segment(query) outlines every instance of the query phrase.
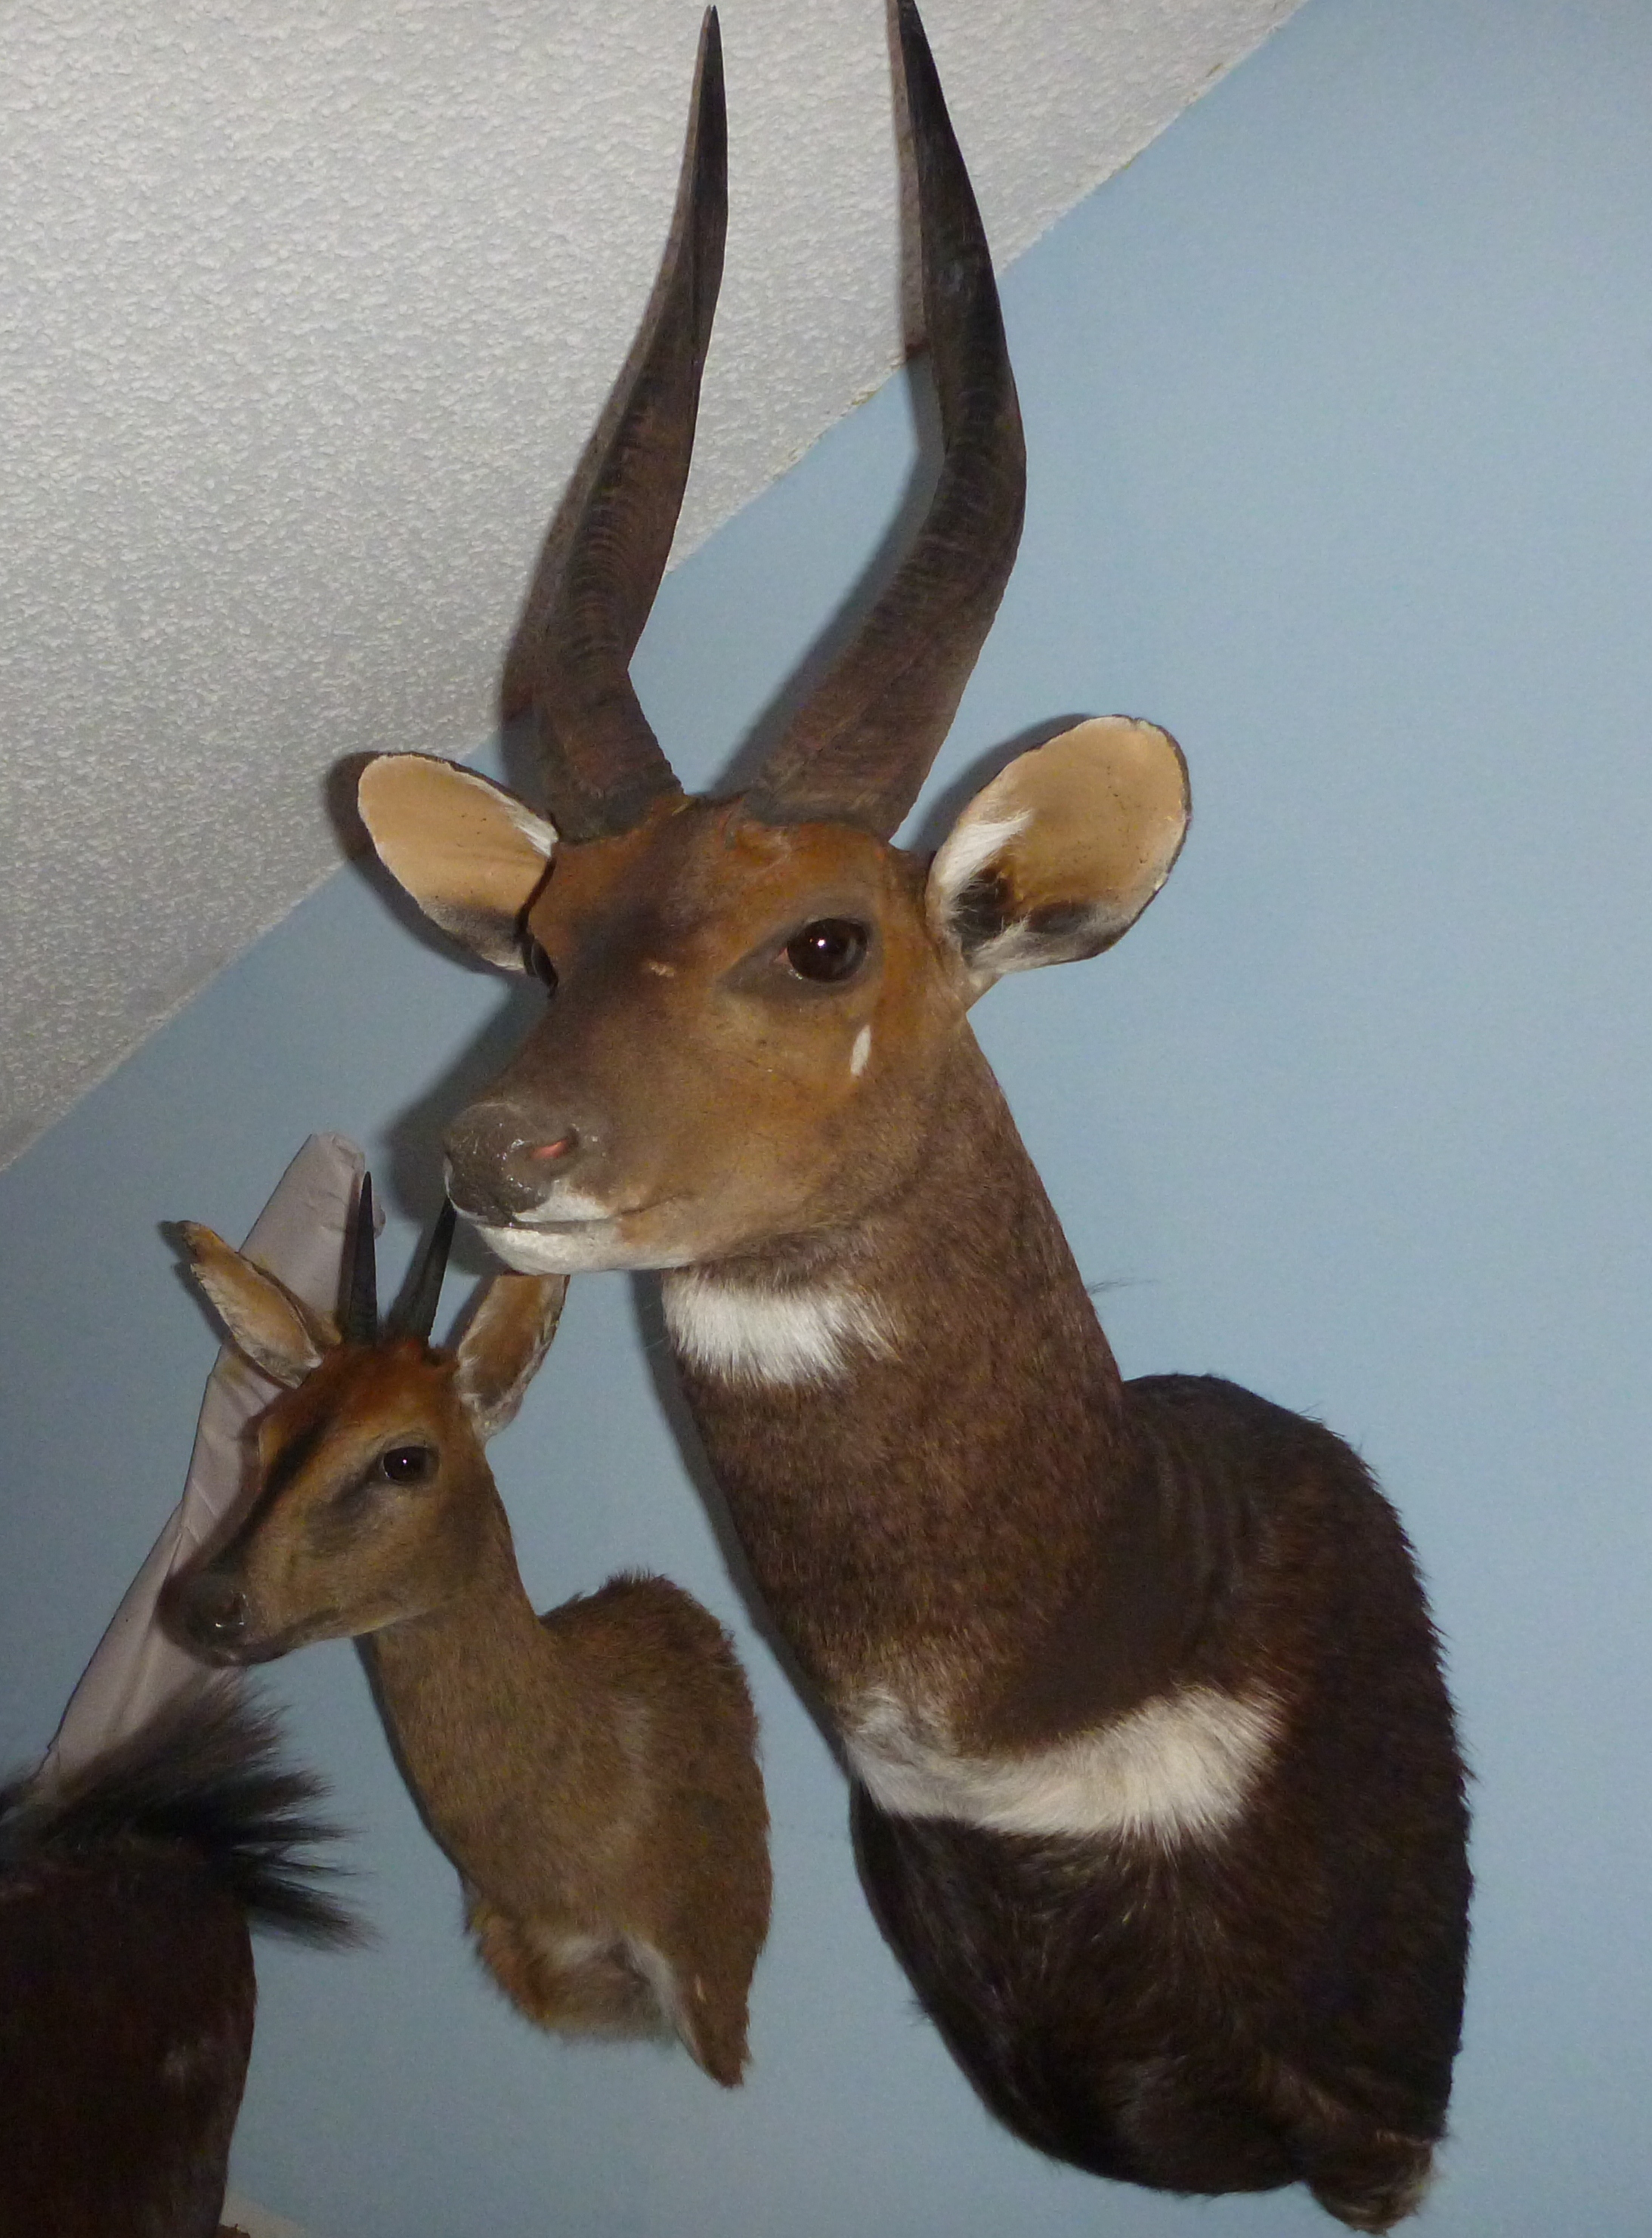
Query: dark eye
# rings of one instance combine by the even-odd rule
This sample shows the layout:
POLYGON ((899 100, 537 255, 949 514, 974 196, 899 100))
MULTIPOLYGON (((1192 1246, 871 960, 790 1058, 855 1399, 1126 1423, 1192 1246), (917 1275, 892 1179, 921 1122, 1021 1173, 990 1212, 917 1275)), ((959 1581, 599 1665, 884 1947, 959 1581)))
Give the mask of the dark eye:
POLYGON ((541 981, 549 991, 555 992, 558 983, 556 968, 541 944, 531 934, 524 935, 523 948, 524 962, 528 971, 541 981))
POLYGON ((437 1454, 432 1447, 419 1443, 389 1449, 380 1455, 376 1465, 376 1474, 392 1484, 405 1486, 425 1481, 434 1473, 437 1454))
POLYGON ((807 924, 786 944, 784 952, 790 968, 799 977, 818 983, 832 984, 844 982, 856 971, 866 956, 869 944, 869 928, 856 921, 841 918, 823 918, 807 924))

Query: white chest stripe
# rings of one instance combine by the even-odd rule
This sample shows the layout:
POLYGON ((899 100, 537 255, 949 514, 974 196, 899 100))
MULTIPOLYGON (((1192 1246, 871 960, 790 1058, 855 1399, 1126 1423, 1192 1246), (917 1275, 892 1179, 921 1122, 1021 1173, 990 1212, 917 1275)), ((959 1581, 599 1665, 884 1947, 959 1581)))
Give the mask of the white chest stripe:
POLYGON ((895 1331, 884 1309, 847 1283, 776 1293, 717 1279, 697 1269, 668 1275, 664 1285, 664 1314, 673 1341, 689 1364, 731 1381, 790 1386, 834 1380, 846 1371, 857 1354, 889 1358, 894 1350, 895 1331))
POLYGON ((1237 1816, 1270 1754, 1279 1722, 1277 1708, 1265 1694, 1239 1698, 1206 1686, 1192 1686, 1146 1704, 1101 1729, 1032 1754, 995 1759, 959 1757, 948 1751, 900 1705, 883 1694, 871 1698, 844 1736, 851 1765, 878 1804, 895 1816, 952 1818, 1001 1831, 1043 1836, 1131 1836, 1166 1844, 1212 1837, 1237 1816))

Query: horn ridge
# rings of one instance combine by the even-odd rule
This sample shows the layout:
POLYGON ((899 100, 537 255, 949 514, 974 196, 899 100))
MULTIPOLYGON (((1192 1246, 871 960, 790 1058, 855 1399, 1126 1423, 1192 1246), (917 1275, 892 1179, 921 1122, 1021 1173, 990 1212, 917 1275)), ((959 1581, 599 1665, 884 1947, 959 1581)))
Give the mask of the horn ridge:
POLYGON ((750 811, 770 823, 847 819, 889 838, 911 808, 945 736, 1013 568, 1024 511, 1025 457, 1020 412, 988 243, 915 0, 898 0, 897 22, 916 176, 924 317, 943 435, 943 460, 924 526, 849 646, 786 728, 747 798, 750 811))
POLYGON ((704 18, 691 117, 672 227, 649 307, 574 485, 546 540, 506 666, 500 704, 506 718, 531 706, 536 718, 549 811, 562 838, 578 843, 634 828, 654 801, 682 791, 634 692, 628 666, 664 573, 687 480, 704 367, 721 277, 726 224, 726 118, 719 25, 714 8, 704 18))

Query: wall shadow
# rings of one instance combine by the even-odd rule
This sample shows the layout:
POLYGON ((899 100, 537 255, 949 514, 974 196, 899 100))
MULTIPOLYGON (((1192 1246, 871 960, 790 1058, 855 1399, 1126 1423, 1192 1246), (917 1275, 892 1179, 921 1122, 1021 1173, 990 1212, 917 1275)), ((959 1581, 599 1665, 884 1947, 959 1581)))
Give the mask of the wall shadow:
POLYGON ((731 794, 749 789, 790 724, 853 643, 889 585, 927 515, 942 466, 942 443, 938 405, 926 356, 911 359, 892 377, 904 384, 916 448, 900 499, 862 569, 796 665, 760 710, 727 762, 717 791, 731 794))
MULTIPOLYGON (((385 1129, 389 1152, 388 1191, 399 1208, 426 1226, 439 1208, 442 1193, 442 1138, 459 1111, 482 1094, 514 1056, 543 1012, 545 994, 537 983, 525 978, 502 983, 500 1005, 479 1034, 413 1102, 403 1108, 385 1129)), ((461 1220, 455 1235, 450 1262, 452 1268, 477 1275, 499 1272, 498 1264, 470 1226, 461 1220)))

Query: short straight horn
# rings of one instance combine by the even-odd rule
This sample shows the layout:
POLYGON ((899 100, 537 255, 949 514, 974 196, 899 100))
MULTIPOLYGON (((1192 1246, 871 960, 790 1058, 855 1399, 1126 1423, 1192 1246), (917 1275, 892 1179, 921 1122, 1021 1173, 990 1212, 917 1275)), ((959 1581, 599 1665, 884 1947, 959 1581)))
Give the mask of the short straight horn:
POLYGON ((400 1325, 402 1334, 427 1343, 433 1332, 458 1215, 451 1201, 445 1200, 430 1235, 400 1325))
POLYGON ((916 174, 925 320, 945 449, 932 504, 916 540, 850 645, 790 725, 747 799, 751 811, 770 823, 848 820, 888 839, 912 806, 947 732, 1002 595, 1019 543, 1024 507, 1025 458, 1020 414, 987 241, 915 4, 898 0, 897 16, 916 174))
POLYGON ((367 1346, 375 1343, 379 1337, 373 1195, 370 1175, 363 1172, 357 1199, 348 1288, 341 1318, 341 1333, 346 1342, 367 1346))
POLYGON ((697 83, 672 229, 651 302, 577 482, 546 543, 506 663, 501 700, 507 718, 531 707, 537 720, 549 813, 563 839, 581 843, 634 828, 655 800, 681 791, 631 686, 628 666, 665 570, 689 471, 701 381, 722 270, 726 220, 726 125, 719 28, 714 9, 704 19, 697 83))

